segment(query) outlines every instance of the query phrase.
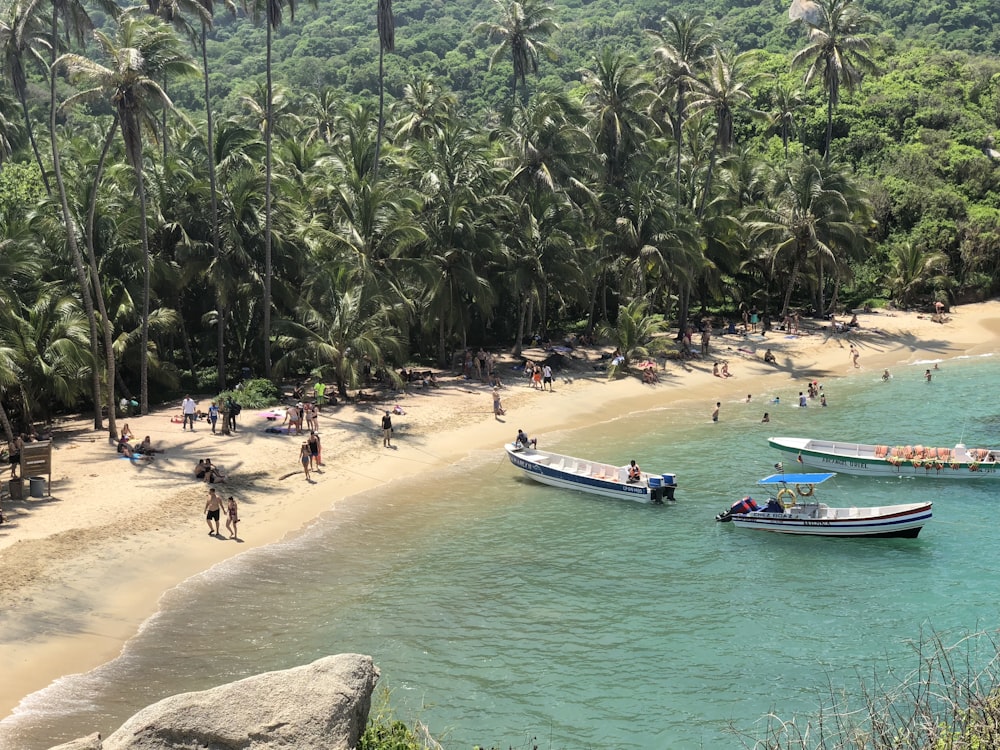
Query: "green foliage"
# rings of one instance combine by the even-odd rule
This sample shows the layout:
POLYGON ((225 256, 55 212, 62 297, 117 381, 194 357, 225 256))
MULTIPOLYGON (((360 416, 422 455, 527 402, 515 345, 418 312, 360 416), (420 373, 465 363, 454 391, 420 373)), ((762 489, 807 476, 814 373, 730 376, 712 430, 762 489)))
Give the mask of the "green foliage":
POLYGON ((46 192, 36 163, 15 162, 4 164, 0 172, 0 225, 5 224, 8 220, 20 216, 26 206, 35 205, 46 192))
POLYGON ((274 405, 280 402, 280 394, 275 384, 267 379, 252 379, 243 383, 242 388, 223 391, 216 397, 218 403, 224 403, 226 399, 231 397, 244 408, 256 409, 274 405))
POLYGON ((368 718, 368 723, 358 742, 358 750, 441 750, 441 746, 431 738, 423 725, 418 725, 418 729, 411 728, 396 718, 390 704, 391 692, 383 686, 373 697, 373 706, 368 718))
POLYGON ((423 750, 423 746, 410 728, 403 722, 397 720, 384 723, 369 722, 359 741, 358 750, 423 750))

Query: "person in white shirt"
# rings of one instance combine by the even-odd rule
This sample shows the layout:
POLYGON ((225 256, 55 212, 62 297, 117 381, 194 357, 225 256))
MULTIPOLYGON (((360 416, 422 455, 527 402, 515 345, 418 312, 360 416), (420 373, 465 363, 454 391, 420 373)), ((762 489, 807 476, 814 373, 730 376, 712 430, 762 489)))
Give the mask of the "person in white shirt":
POLYGON ((183 418, 182 423, 182 431, 190 422, 190 428, 193 432, 196 415, 196 403, 188 394, 182 402, 182 414, 183 418))
POLYGON ((553 391, 552 382, 552 371, 550 366, 547 364, 542 367, 543 383, 543 391, 547 385, 549 391, 553 391))

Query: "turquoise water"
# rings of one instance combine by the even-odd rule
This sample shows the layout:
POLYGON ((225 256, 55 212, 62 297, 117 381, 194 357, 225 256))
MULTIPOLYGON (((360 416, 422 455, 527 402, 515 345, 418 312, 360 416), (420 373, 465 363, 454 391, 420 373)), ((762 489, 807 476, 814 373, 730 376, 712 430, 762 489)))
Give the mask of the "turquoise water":
POLYGON ((127 647, 122 657, 88 675, 66 678, 26 701, 18 715, 0 724, 0 747, 32 750, 100 729, 105 735, 139 708, 170 693, 202 688, 344 651, 373 654, 400 716, 424 721, 446 747, 605 748, 739 747, 727 728, 750 730, 771 709, 786 719, 828 706, 829 688, 855 690, 861 677, 887 664, 905 673, 916 666, 912 643, 933 630, 952 643, 969 631, 997 628, 1000 552, 992 523, 998 487, 994 484, 838 477, 823 486, 823 499, 833 505, 886 504, 932 498, 935 516, 917 540, 856 540, 781 538, 712 522, 715 514, 743 495, 783 457, 766 446, 768 435, 809 436, 890 444, 1000 444, 1000 407, 993 395, 1000 362, 982 359, 945 361, 931 383, 922 382, 923 364, 897 368, 892 382, 882 384, 877 373, 823 383, 831 407, 794 408, 798 385, 754 396, 753 403, 724 402, 720 424, 709 423, 710 404, 689 404, 633 415, 580 431, 546 436, 543 447, 579 456, 627 461, 679 475, 678 503, 656 508, 549 488, 523 480, 497 451, 475 455, 433 479, 372 492, 359 503, 343 503, 295 540, 246 554, 187 582, 165 596, 162 610, 127 647), (770 425, 759 424, 764 410, 773 416, 770 425), (780 394, 780 407, 764 402, 780 394))

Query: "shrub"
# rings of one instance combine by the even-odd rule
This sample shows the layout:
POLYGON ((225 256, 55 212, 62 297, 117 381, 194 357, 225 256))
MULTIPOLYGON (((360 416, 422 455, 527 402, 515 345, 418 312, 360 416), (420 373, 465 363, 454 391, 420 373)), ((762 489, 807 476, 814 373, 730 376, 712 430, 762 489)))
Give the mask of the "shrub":
POLYGON ((217 397, 217 403, 224 403, 227 398, 232 397, 241 407, 250 408, 262 408, 276 404, 280 401, 280 394, 274 383, 266 379, 254 379, 245 381, 242 388, 235 390, 227 390, 220 393, 217 397))

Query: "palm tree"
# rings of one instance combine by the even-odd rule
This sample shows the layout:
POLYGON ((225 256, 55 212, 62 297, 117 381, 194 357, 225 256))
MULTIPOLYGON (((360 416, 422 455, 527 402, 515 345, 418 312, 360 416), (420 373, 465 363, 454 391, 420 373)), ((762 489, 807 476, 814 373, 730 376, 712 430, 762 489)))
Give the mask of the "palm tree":
POLYGON ((42 160, 35 137, 32 118, 29 112, 27 98, 27 80, 25 68, 25 58, 32 60, 44 71, 48 73, 48 66, 40 50, 49 48, 50 43, 44 36, 45 27, 41 16, 43 0, 30 0, 25 3, 16 1, 11 3, 7 9, 10 15, 9 19, 0 18, 0 49, 3 59, 3 67, 9 78, 22 108, 26 132, 47 193, 51 194, 47 170, 42 160))
POLYGON ((373 171, 373 178, 377 180, 382 140, 385 123, 384 110, 384 54, 395 50, 395 21, 392 6, 392 0, 378 0, 377 23, 379 38, 379 103, 378 130, 373 171))
POLYGON ((405 85, 402 98, 393 110, 394 118, 392 125, 396 139, 417 140, 428 140, 436 135, 440 135, 447 124, 454 116, 459 101, 453 92, 439 90, 429 78, 421 77, 405 85))
POLYGON ((801 91, 779 81, 772 92, 771 97, 772 108, 768 115, 769 122, 776 128, 782 140, 784 155, 787 161, 789 142, 795 131, 798 114, 805 108, 801 91))
POLYGON ((827 123, 823 157, 829 160, 832 135, 833 110, 840 101, 840 88, 842 84, 849 91, 860 85, 864 74, 877 72, 877 66, 869 56, 870 42, 861 34, 876 23, 875 17, 861 11, 853 0, 815 0, 816 13, 796 19, 808 29, 808 44, 795 54, 792 60, 792 68, 807 66, 804 81, 807 85, 819 76, 827 95, 827 123))
POLYGON ((919 246, 908 242, 895 245, 889 251, 889 266, 885 280, 894 298, 903 306, 910 305, 918 295, 929 287, 944 288, 952 282, 948 274, 948 256, 943 252, 922 250, 919 246))
POLYGON ((133 170, 140 214, 140 231, 143 254, 143 271, 142 332, 140 374, 140 410, 142 414, 148 413, 148 364, 147 360, 150 306, 150 259, 149 230, 143 168, 143 131, 156 132, 155 106, 169 107, 173 106, 159 82, 165 76, 198 74, 198 69, 181 49, 179 40, 165 24, 157 19, 140 15, 133 9, 120 15, 115 37, 111 37, 100 31, 94 35, 112 68, 75 54, 63 55, 58 62, 66 68, 72 80, 89 87, 71 96, 64 107, 78 100, 104 98, 111 104, 122 136, 126 160, 133 170))
POLYGON ((840 168, 828 165, 816 155, 804 155, 791 164, 775 173, 769 189, 771 207, 758 209, 750 214, 752 218, 748 225, 753 239, 766 243, 772 269, 789 268, 781 316, 787 315, 793 292, 803 268, 814 259, 820 264, 827 261, 837 263, 847 250, 858 247, 867 227, 864 217, 867 201, 863 193, 856 189, 840 168))
MULTIPOLYGON (((265 250, 265 269, 263 289, 263 341, 264 373, 266 378, 271 378, 271 319, 273 274, 272 261, 272 210, 273 206, 272 183, 273 178, 272 145, 274 120, 273 101, 273 69, 272 64, 273 42, 273 33, 281 24, 286 3, 292 20, 294 22, 295 0, 263 0, 244 0, 244 6, 248 11, 254 23, 259 23, 263 17, 266 29, 266 93, 265 138, 265 224, 264 232, 265 250), (249 2, 249 8, 245 5, 249 2)), ((316 8, 317 0, 311 0, 311 5, 316 8)))
POLYGON ((463 343, 474 312, 487 319, 497 296, 489 276, 501 254, 499 219, 510 215, 511 201, 497 194, 500 178, 493 166, 486 141, 466 124, 456 121, 444 123, 437 137, 416 142, 410 150, 414 172, 426 199, 420 215, 421 227, 426 239, 413 247, 413 262, 410 266, 419 294, 420 323, 430 333, 436 335, 439 363, 447 365, 447 339, 457 333, 463 343))
POLYGON ((645 111, 653 96, 653 92, 643 77, 633 57, 606 47, 595 57, 593 69, 580 71, 583 82, 587 89, 585 100, 590 110, 592 138, 604 164, 604 180, 607 185, 620 189, 632 160, 652 128, 645 111))
POLYGON ((665 17, 665 28, 663 32, 648 31, 660 44, 652 51, 658 74, 656 81, 660 98, 666 107, 673 135, 675 149, 677 200, 678 204, 683 202, 681 177, 683 128, 687 115, 687 102, 692 83, 713 51, 717 38, 710 25, 701 14, 678 15, 671 13, 665 17))
MULTIPOLYGON (((87 371, 93 363, 88 351, 88 333, 86 320, 76 300, 53 287, 41 289, 37 297, 28 305, 20 307, 17 311, 7 310, 0 325, 0 358, 9 358, 17 375, 17 387, 21 395, 24 423, 29 426, 39 411, 46 412, 53 405, 71 406, 83 392, 87 371)), ((6 369, 0 363, 0 371, 6 369)))
POLYGON ((392 301, 386 299, 372 280, 359 283, 349 265, 331 264, 322 265, 304 284, 294 319, 280 319, 275 323, 279 333, 277 340, 284 354, 274 365, 278 374, 293 373, 309 368, 316 377, 333 378, 342 397, 347 398, 347 387, 357 387, 361 381, 365 362, 379 368, 402 363, 405 356, 405 340, 400 336, 392 301))
POLYGON ((744 106, 751 100, 750 87, 760 78, 760 74, 747 74, 745 69, 751 59, 751 53, 734 54, 725 50, 716 48, 704 78, 694 81, 694 96, 688 104, 689 110, 693 112, 711 111, 714 115, 716 129, 711 151, 706 179, 698 209, 698 216, 702 217, 711 195, 713 174, 717 156, 720 152, 724 156, 728 154, 732 145, 734 125, 734 113, 739 107, 744 106))
POLYGON ((623 358, 622 364, 608 367, 608 377, 612 378, 621 373, 627 373, 633 360, 650 358, 656 339, 666 333, 669 326, 662 316, 649 314, 650 305, 648 300, 638 296, 619 309, 615 323, 605 322, 599 326, 599 333, 620 351, 623 358))
MULTIPOLYGON (((66 240, 75 269, 91 333, 90 341, 94 363, 91 370, 93 397, 95 403, 94 430, 101 430, 100 385, 97 322, 94 300, 96 298, 102 317, 104 336, 105 370, 109 438, 117 439, 115 408, 115 360, 110 319, 106 313, 96 259, 90 251, 89 263, 92 274, 89 281, 78 241, 76 220, 73 214, 62 173, 60 153, 57 138, 57 62, 58 47, 52 42, 50 48, 49 83, 49 136, 52 158, 52 170, 56 185, 66 240)), ((50 41, 60 39, 59 31, 60 23, 64 26, 65 36, 74 40, 78 45, 83 46, 86 36, 94 27, 88 8, 79 0, 53 0, 50 21, 50 41)), ((95 6, 111 18, 117 18, 120 10, 113 0, 98 0, 95 6)))
POLYGON ((512 106, 516 103, 518 81, 526 87, 526 72, 538 73, 540 55, 552 61, 557 58, 556 52, 542 40, 559 30, 559 26, 552 20, 553 8, 539 4, 534 0, 493 0, 501 18, 499 23, 482 22, 474 28, 474 33, 484 33, 492 39, 498 39, 499 43, 491 55, 489 63, 491 69, 502 57, 509 54, 512 61, 512 106))

